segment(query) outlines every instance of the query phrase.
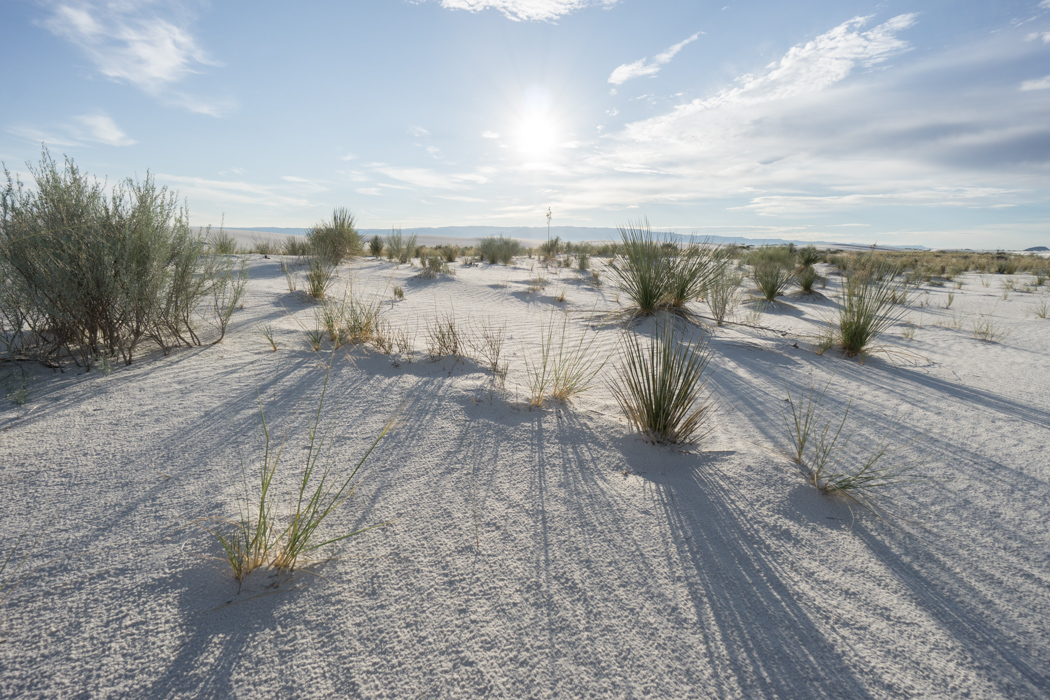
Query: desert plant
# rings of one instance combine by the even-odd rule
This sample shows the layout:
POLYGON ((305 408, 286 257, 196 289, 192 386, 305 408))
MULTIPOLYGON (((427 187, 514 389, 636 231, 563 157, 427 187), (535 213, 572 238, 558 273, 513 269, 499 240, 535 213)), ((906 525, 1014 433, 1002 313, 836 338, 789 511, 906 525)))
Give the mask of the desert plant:
POLYGON ((685 303, 699 298, 726 265, 725 259, 720 255, 717 247, 712 245, 708 240, 701 245, 692 244, 681 250, 676 245, 667 257, 666 263, 668 267, 666 297, 663 303, 664 308, 680 315, 690 316, 685 303))
POLYGON ((252 251, 257 254, 268 256, 269 255, 276 255, 280 253, 283 248, 277 242, 267 237, 261 237, 257 235, 252 235, 252 251))
POLYGON ((831 382, 818 394, 814 384, 798 398, 788 390, 787 399, 789 415, 785 420, 790 446, 787 452, 791 458, 802 470, 808 482, 823 493, 844 498, 873 512, 883 512, 878 499, 886 487, 911 478, 913 469, 911 465, 897 466, 878 466, 889 450, 889 431, 860 463, 849 468, 844 463, 851 435, 842 435, 852 406, 852 399, 845 407, 840 420, 827 416, 821 405, 831 382))
POLYGON ((374 235, 369 242, 369 252, 373 257, 377 258, 382 257, 385 245, 382 237, 378 235, 374 235))
POLYGON ((1050 306, 1046 299, 1041 299, 1034 307, 1033 311, 1038 318, 1045 319, 1050 315, 1050 306))
POLYGON ((647 315, 655 313, 665 298, 668 285, 669 270, 665 250, 653 234, 646 220, 619 227, 623 245, 622 257, 610 264, 609 268, 618 281, 621 291, 630 298, 636 315, 647 315))
POLYGON ((458 246, 450 245, 442 245, 437 248, 437 252, 446 263, 452 263, 456 261, 460 253, 460 249, 458 246))
POLYGON ((751 278, 764 299, 768 302, 774 302, 777 296, 782 296, 793 281, 793 276, 788 262, 790 258, 775 254, 778 249, 770 249, 765 254, 757 255, 764 251, 755 251, 752 264, 751 278))
POLYGON ((578 251, 576 254, 576 269, 582 273, 587 272, 590 266, 590 257, 588 253, 584 251, 578 251))
POLYGON ((796 252, 796 257, 800 268, 811 267, 820 261, 821 255, 814 245, 808 245, 800 248, 796 252))
POLYGON ((547 397, 561 401, 565 401, 589 388, 595 377, 604 365, 606 360, 599 361, 593 351, 597 333, 582 333, 576 342, 569 338, 568 314, 564 314, 555 345, 555 313, 552 312, 547 324, 540 326, 540 359, 530 363, 528 353, 523 351, 530 391, 530 399, 533 406, 542 406, 547 397))
POLYGON ((424 279, 434 279, 441 275, 451 275, 455 273, 444 259, 436 254, 427 254, 421 261, 421 268, 418 276, 424 279))
POLYGON ((972 334, 974 338, 985 342, 996 343, 1004 339, 1007 334, 1001 323, 988 316, 980 315, 973 319, 972 326, 972 334))
POLYGON ((176 345, 201 345, 194 327, 202 303, 218 284, 224 284, 235 261, 229 256, 209 253, 206 238, 190 230, 186 208, 180 207, 176 195, 156 186, 149 173, 143 182, 127 180, 110 189, 81 172, 69 158, 61 169, 44 149, 40 167, 28 166, 37 186, 30 192, 5 169, 7 182, 0 197, 0 278, 3 282, 4 327, 0 331, 8 348, 15 342, 18 355, 50 362, 63 355, 90 369, 96 356, 120 356, 129 364, 140 341, 145 337, 157 343, 166 352, 176 345), (31 324, 34 332, 29 336, 23 324, 31 324))
POLYGON ((310 254, 310 243, 309 239, 298 235, 291 235, 286 238, 283 248, 283 254, 289 256, 304 257, 310 254))
POLYGON ((467 342, 475 357, 483 362, 501 385, 505 380, 509 367, 507 363, 502 361, 502 355, 506 334, 506 323, 499 326, 491 326, 486 323, 481 323, 479 328, 475 328, 467 338, 467 342))
POLYGON ((453 311, 450 311, 442 314, 432 322, 427 322, 427 353, 433 361, 448 355, 459 358, 463 345, 453 311))
POLYGON ((796 280, 803 292, 809 294, 813 294, 813 285, 821 280, 821 276, 811 264, 802 268, 796 275, 796 280))
POLYGON ((237 253, 237 244, 235 239, 221 228, 213 234, 209 232, 207 238, 210 249, 215 255, 232 255, 237 253))
POLYGON ((272 348, 275 353, 278 349, 275 338, 276 331, 272 324, 267 323, 259 328, 259 332, 272 348))
POLYGON ((327 452, 325 435, 320 431, 331 365, 329 361, 317 408, 308 424, 305 462, 299 476, 296 490, 292 493, 290 515, 283 524, 275 513, 277 498, 274 494, 274 480, 279 468, 287 438, 277 441, 271 437, 260 395, 259 406, 263 437, 262 452, 257 491, 251 493, 246 481, 240 516, 237 520, 224 520, 214 532, 222 549, 224 557, 239 585, 255 568, 268 567, 278 570, 278 583, 282 574, 292 575, 299 564, 317 550, 358 535, 383 524, 374 525, 340 535, 324 538, 320 535, 322 525, 353 496, 356 486, 355 479, 361 467, 393 425, 391 420, 387 423, 359 461, 348 472, 339 473, 331 462, 322 463, 322 455, 327 452))
POLYGON ((362 254, 362 244, 360 236, 354 227, 354 216, 347 208, 335 208, 331 220, 318 223, 306 234, 309 242, 312 254, 316 257, 328 257, 333 264, 337 264, 345 258, 362 254))
POLYGON ((563 246, 559 236, 540 244, 539 250, 543 261, 548 262, 554 261, 562 250, 563 246))
POLYGON ((620 350, 621 363, 616 380, 610 387, 624 415, 633 426, 649 440, 656 443, 693 443, 704 436, 712 407, 710 396, 705 396, 706 379, 704 372, 712 355, 706 341, 696 342, 677 333, 673 321, 668 319, 654 324, 653 337, 644 348, 637 331, 626 331, 620 350))
POLYGON ((219 332, 219 337, 214 341, 215 345, 222 341, 225 336, 229 322, 235 310, 239 307, 244 294, 249 277, 249 269, 246 261, 236 270, 227 268, 218 272, 218 276, 212 286, 212 297, 215 322, 219 332))
POLYGON ((309 258, 306 275, 307 291, 309 296, 319 301, 324 299, 334 279, 336 268, 336 263, 334 257, 323 253, 314 255, 309 258))
POLYGON ((881 279, 864 274, 855 273, 847 276, 842 286, 837 325, 837 341, 849 357, 859 355, 869 348, 872 341, 902 318, 907 309, 894 308, 893 298, 900 290, 900 285, 893 281, 892 273, 881 279))
POLYGON ((297 289, 297 279, 296 274, 290 265, 286 261, 282 259, 280 263, 281 268, 286 280, 287 287, 290 293, 294 293, 297 289))
POLYGON ((510 264, 515 256, 523 254, 523 247, 517 240, 501 236, 483 238, 475 247, 475 253, 490 264, 510 264))
POLYGON ((395 299, 400 300, 404 300, 405 296, 403 288, 399 285, 393 288, 393 295, 395 299))
POLYGON ((726 318, 731 312, 736 303, 738 288, 742 279, 740 275, 730 270, 728 265, 723 265, 708 285, 706 291, 706 299, 713 318, 718 326, 722 326, 726 318))

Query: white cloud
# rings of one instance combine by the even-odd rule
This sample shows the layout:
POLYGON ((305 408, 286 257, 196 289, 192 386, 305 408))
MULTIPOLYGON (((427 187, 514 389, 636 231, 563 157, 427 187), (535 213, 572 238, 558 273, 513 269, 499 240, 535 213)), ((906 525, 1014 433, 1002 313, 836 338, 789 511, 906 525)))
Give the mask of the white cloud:
POLYGON ((614 70, 608 79, 609 84, 620 85, 632 78, 657 75, 662 66, 670 62, 681 49, 698 38, 702 32, 698 32, 682 41, 673 45, 661 53, 657 55, 650 61, 646 58, 640 59, 632 63, 621 65, 614 70))
POLYGON ((484 175, 473 173, 442 173, 424 168, 407 168, 390 166, 376 167, 376 171, 388 177, 417 187, 439 189, 461 189, 474 184, 482 184, 490 179, 484 175))
POLYGON ((220 65, 209 57, 185 27, 160 17, 152 10, 144 10, 143 4, 127 3, 100 3, 78 1, 67 3, 55 3, 50 6, 50 15, 41 23, 52 33, 71 42, 85 53, 100 73, 113 80, 128 83, 155 97, 165 97, 174 104, 198 113, 217 115, 230 109, 228 103, 213 104, 206 100, 181 93, 168 93, 166 89, 198 71, 201 66, 220 65))
POLYGON ((84 130, 85 137, 89 140, 111 146, 129 146, 137 142, 128 137, 126 133, 118 127, 112 118, 103 114, 95 114, 93 115, 82 115, 75 118, 84 130))
POLYGON ((218 180, 196 177, 161 174, 156 175, 159 181, 176 185, 180 196, 192 201, 200 200, 225 204, 242 204, 272 208, 289 207, 311 207, 310 199, 300 196, 289 196, 289 192, 297 183, 286 180, 280 184, 268 185, 229 180, 218 180))
POLYGON ((348 153, 343 156, 340 157, 341 160, 348 162, 356 159, 358 157, 354 154, 352 153, 348 153))
POLYGON ((16 136, 39 143, 44 143, 50 146, 65 147, 79 146, 92 143, 118 147, 134 145, 136 141, 128 136, 108 115, 98 113, 75 116, 71 123, 60 124, 50 130, 36 127, 13 127, 7 130, 16 136))
POLYGON ((552 21, 578 10, 594 6, 610 8, 620 0, 440 0, 442 7, 477 12, 489 9, 495 9, 513 21, 552 21))
POLYGON ((1040 79, 1027 80, 1022 82, 1020 88, 1023 91, 1043 90, 1050 89, 1050 74, 1040 79))
POLYGON ((419 126, 411 126, 407 129, 407 133, 418 138, 423 136, 427 136, 431 133, 426 129, 419 126))
POLYGON ((482 132, 481 137, 487 139, 498 139, 500 135, 496 132, 489 130, 485 130, 487 131, 482 132))

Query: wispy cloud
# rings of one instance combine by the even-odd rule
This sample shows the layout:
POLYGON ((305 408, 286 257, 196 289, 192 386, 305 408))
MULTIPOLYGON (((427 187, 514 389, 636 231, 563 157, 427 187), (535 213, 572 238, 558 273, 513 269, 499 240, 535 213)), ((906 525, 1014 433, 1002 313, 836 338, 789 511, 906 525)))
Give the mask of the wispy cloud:
POLYGON ((1050 89, 1050 74, 1040 79, 1027 80, 1022 82, 1020 88, 1023 91, 1043 90, 1050 89))
POLYGON ((697 32, 686 39, 673 45, 661 53, 653 57, 651 61, 645 57, 632 63, 620 65, 611 74, 608 79, 609 84, 620 85, 633 78, 645 76, 654 76, 660 71, 661 67, 669 63, 680 50, 698 38, 702 32, 697 32))
POLYGON ((481 137, 487 139, 498 139, 500 136, 500 134, 496 132, 489 130, 485 130, 487 131, 482 132, 481 137))
POLYGON ((90 144, 100 144, 117 147, 134 145, 136 141, 128 136, 115 122, 110 116, 100 113, 75 116, 71 122, 48 128, 18 126, 9 128, 8 132, 25 139, 39 143, 44 143, 50 146, 69 147, 90 144))
POLYGON ((376 171, 392 179, 418 187, 428 189, 450 190, 461 189, 467 186, 486 183, 490 180, 487 176, 477 173, 444 173, 425 168, 412 168, 388 166, 375 167, 376 171))
MULTIPOLYGON (((295 181, 284 178, 281 184, 268 185, 232 180, 221 180, 159 173, 156 178, 163 183, 177 185, 180 196, 187 198, 191 203, 197 201, 216 202, 222 204, 244 204, 270 208, 291 207, 309 207, 313 205, 307 197, 294 194, 295 181)), ((303 189, 313 190, 317 188, 307 186, 303 189)))
POLYGON ((165 98, 172 103, 198 113, 217 115, 229 109, 229 101, 218 103, 170 90, 171 86, 199 71, 201 67, 220 65, 199 46, 187 27, 160 17, 148 3, 99 3, 82 0, 74 2, 57 2, 49 5, 49 14, 41 23, 52 33, 69 41, 85 53, 101 74, 113 80, 130 84, 155 97, 165 98))
POLYGON ((442 7, 477 12, 489 9, 497 10, 510 19, 516 21, 553 21, 563 16, 588 7, 596 7, 609 8, 617 4, 618 0, 440 0, 442 7))

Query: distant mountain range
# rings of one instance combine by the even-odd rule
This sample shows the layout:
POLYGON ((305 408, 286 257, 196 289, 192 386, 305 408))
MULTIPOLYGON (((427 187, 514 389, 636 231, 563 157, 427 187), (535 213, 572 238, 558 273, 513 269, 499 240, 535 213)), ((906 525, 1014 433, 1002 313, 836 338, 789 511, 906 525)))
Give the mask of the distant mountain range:
MULTIPOLYGON (((502 235, 513 238, 535 241, 546 240, 548 233, 547 227, 452 226, 438 227, 403 228, 403 235, 416 235, 429 238, 474 239, 502 235)), ((798 245, 815 245, 823 247, 864 248, 870 247, 872 243, 846 243, 826 241, 810 241, 776 238, 761 239, 736 236, 729 237, 698 235, 699 239, 721 243, 751 245, 785 245, 791 243, 798 245)), ((563 226, 550 226, 550 237, 556 236, 567 241, 615 241, 620 239, 619 229, 614 228, 563 226)), ((302 228, 259 227, 230 228, 236 230, 285 235, 304 235, 309 229, 302 228)), ((390 229, 357 229, 363 237, 390 235, 390 229)), ((878 245, 884 249, 927 250, 925 246, 918 245, 908 246, 878 245)), ((685 234, 676 234, 685 238, 685 234)))

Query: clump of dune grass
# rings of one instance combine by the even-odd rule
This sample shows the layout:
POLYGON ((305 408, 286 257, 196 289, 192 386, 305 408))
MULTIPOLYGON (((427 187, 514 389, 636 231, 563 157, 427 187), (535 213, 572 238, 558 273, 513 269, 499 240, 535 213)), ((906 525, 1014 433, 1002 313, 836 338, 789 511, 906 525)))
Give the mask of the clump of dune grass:
POLYGON ((670 272, 670 268, 666 259, 666 251, 651 231, 648 222, 643 220, 637 223, 630 223, 619 228, 623 244, 623 251, 620 257, 608 266, 617 281, 621 290, 632 302, 634 313, 638 315, 649 315, 655 313, 666 297, 670 272))
POLYGON ((282 259, 280 263, 281 270, 285 277, 287 286, 289 292, 293 293, 297 291, 297 276, 291 265, 282 259))
POLYGON ((742 277, 738 274, 729 269, 729 265, 723 265, 709 282, 705 291, 706 300, 712 315, 718 326, 722 326, 726 318, 732 311, 738 299, 738 290, 742 277))
POLYGON ((490 264, 498 264, 509 265, 515 257, 523 254, 524 249, 519 241, 500 235, 500 236, 483 238, 475 247, 475 253, 490 264))
POLYGON ((443 258, 436 254, 427 254, 421 260, 421 268, 418 276, 424 279, 435 279, 441 275, 452 276, 454 272, 443 258))
POLYGON ((322 252, 309 258, 306 275, 307 292, 309 296, 319 301, 324 300, 330 287, 334 281, 336 270, 335 256, 322 252))
POLYGON ((261 461, 256 488, 250 488, 246 481, 240 516, 235 520, 223 520, 214 532, 239 587, 252 571, 264 567, 275 569, 278 575, 274 585, 281 584, 281 576, 290 576, 301 563, 307 562, 317 550, 356 536, 383 524, 374 525, 357 530, 333 535, 322 535, 322 527, 331 515, 342 508, 355 492, 359 470, 392 426, 392 421, 387 423, 359 461, 348 470, 339 470, 331 460, 323 460, 329 442, 321 429, 321 425, 331 366, 329 362, 317 407, 308 423, 305 461, 290 499, 281 499, 275 492, 275 478, 282 463, 287 436, 279 441, 271 436, 260 396, 259 407, 263 437, 261 461), (290 504, 288 516, 282 519, 277 512, 281 500, 290 504))
POLYGON ((632 426, 652 442, 674 444, 697 442, 707 434, 709 420, 713 405, 705 389, 707 380, 704 373, 711 359, 711 352, 706 341, 698 341, 677 332, 673 320, 666 319, 654 324, 652 339, 643 344, 638 333, 632 330, 625 333, 619 352, 621 363, 615 380, 610 387, 624 415, 632 426))
POLYGON ((997 343, 1004 339, 1008 333, 1001 323, 988 316, 983 315, 979 315, 972 320, 972 335, 975 339, 990 343, 997 343))
POLYGON ((913 467, 909 465, 884 465, 883 459, 889 451, 890 430, 865 457, 851 458, 847 449, 852 435, 843 433, 852 405, 852 399, 845 407, 840 418, 829 417, 822 404, 831 382, 818 393, 814 384, 799 397, 787 392, 788 412, 785 422, 790 447, 786 451, 790 457, 801 469, 808 483, 826 495, 840 497, 875 513, 883 512, 880 502, 887 487, 914 478, 913 467))
POLYGON ((483 363, 493 375, 494 380, 502 387, 505 382, 510 365, 502 359, 506 335, 506 323, 497 326, 484 322, 480 322, 467 337, 467 343, 476 359, 483 363))
POLYGON ((1038 318, 1045 319, 1050 315, 1050 306, 1046 299, 1042 299, 1034 305, 1033 312, 1038 318))
POLYGON ((811 267, 821 260, 821 255, 814 245, 808 245, 798 249, 795 253, 799 268, 811 267))
POLYGON ((894 298, 902 292, 902 285, 896 282, 892 273, 879 277, 863 273, 851 273, 843 282, 835 334, 835 340, 849 357, 860 355, 870 348, 873 341, 902 318, 907 313, 907 309, 895 307, 894 298))
POLYGON ((306 235, 313 255, 327 257, 336 265, 346 258, 362 254, 362 243, 361 238, 354 226, 355 220, 354 216, 347 208, 335 208, 330 220, 323 221, 315 225, 306 235))
POLYGON ((684 247, 669 239, 661 238, 653 233, 645 219, 619 227, 622 243, 621 256, 609 266, 621 290, 631 301, 631 311, 634 316, 646 316, 663 309, 682 316, 691 316, 686 304, 699 298, 725 263, 717 248, 707 243, 700 245, 691 242, 684 247))
POLYGON ((456 262, 460 254, 460 247, 453 245, 442 245, 437 247, 436 251, 446 263, 452 263, 456 262))
POLYGON ((427 354, 433 361, 445 356, 460 357, 464 345, 453 311, 440 314, 435 320, 427 322, 427 354))
POLYGON ((294 235, 286 237, 283 247, 282 253, 287 256, 304 257, 310 255, 310 243, 308 239, 302 236, 294 235))
POLYGON ((595 354, 594 349, 597 333, 581 333, 575 342, 571 337, 567 314, 563 314, 560 325, 556 323, 556 312, 552 312, 547 323, 540 326, 540 358, 530 362, 528 352, 523 352, 530 392, 530 400, 533 406, 541 407, 547 398, 565 401, 587 390, 606 361, 595 354))
POLYGON ((275 353, 278 349, 275 338, 276 331, 272 324, 268 323, 263 325, 259 328, 259 332, 272 348, 275 353))
POLYGON ((275 241, 268 237, 261 237, 257 235, 252 235, 252 252, 261 255, 267 256, 280 254, 282 247, 275 241))
POLYGON ((374 235, 369 241, 369 254, 376 258, 380 258, 383 254, 385 245, 382 237, 378 235, 374 235))
POLYGON ((549 263, 554 262, 561 251, 563 247, 560 237, 556 237, 541 244, 539 250, 542 261, 549 263))
POLYGON ((806 294, 814 294, 813 286, 821 280, 821 276, 812 265, 808 265, 801 268, 797 273, 795 278, 802 291, 806 294))
POLYGON ((403 236, 402 232, 400 228, 394 228, 391 232, 387 239, 387 256, 389 260, 402 264, 408 263, 412 258, 415 252, 418 237, 414 234, 407 237, 403 236))
POLYGON ((237 251, 237 244, 235 239, 221 228, 217 231, 210 234, 207 238, 209 247, 214 254, 219 255, 234 255, 237 251))
POLYGON ((783 295, 794 280, 794 276, 792 272, 793 262, 793 254, 785 247, 773 247, 754 250, 748 258, 751 265, 751 278, 763 298, 768 302, 773 302, 778 297, 783 295))

